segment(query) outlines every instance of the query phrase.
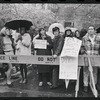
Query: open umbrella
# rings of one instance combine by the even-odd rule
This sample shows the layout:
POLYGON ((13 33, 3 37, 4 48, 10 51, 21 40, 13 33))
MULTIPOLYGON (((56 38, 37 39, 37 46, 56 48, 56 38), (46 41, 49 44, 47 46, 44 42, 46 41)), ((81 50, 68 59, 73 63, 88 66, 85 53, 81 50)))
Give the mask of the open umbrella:
POLYGON ((54 27, 58 27, 59 28, 61 33, 63 33, 65 30, 63 25, 59 23, 54 23, 52 24, 51 24, 48 30, 48 32, 51 32, 52 34, 52 30, 54 27))
POLYGON ((24 27, 27 29, 31 28, 29 27, 33 25, 32 22, 31 22, 27 20, 13 20, 8 22, 4 25, 7 27, 11 29, 15 30, 19 28, 24 27))

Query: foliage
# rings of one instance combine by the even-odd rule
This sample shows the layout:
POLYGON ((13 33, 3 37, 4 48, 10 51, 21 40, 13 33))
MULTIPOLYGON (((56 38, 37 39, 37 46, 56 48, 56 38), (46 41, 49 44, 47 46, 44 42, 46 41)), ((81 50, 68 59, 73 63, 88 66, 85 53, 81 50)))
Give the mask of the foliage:
POLYGON ((89 22, 93 22, 92 20, 96 19, 94 18, 100 19, 100 13, 99 8, 100 10, 100 5, 98 4, 47 4, 49 5, 49 9, 44 9, 46 8, 42 5, 44 4, 17 4, 19 3, 15 4, 14 3, 12 4, 0 4, 0 30, 3 27, 6 22, 11 20, 18 19, 26 19, 32 21, 34 28, 48 26, 52 23, 57 21, 59 19, 63 19, 67 21, 68 20, 73 19, 77 19, 81 18, 82 21, 86 21, 85 20, 89 22))

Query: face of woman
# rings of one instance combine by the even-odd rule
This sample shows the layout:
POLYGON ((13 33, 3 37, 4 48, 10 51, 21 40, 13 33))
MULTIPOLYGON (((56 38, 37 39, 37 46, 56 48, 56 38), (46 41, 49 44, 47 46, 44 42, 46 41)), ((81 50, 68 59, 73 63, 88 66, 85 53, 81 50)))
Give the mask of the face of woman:
POLYGON ((66 35, 71 35, 71 33, 72 32, 68 31, 67 30, 66 35))
POLYGON ((11 35, 11 33, 12 31, 8 29, 6 29, 5 34, 6 35, 11 35))
POLYGON ((43 28, 40 32, 41 36, 45 36, 45 30, 43 28))
POLYGON ((75 33, 76 37, 80 37, 80 33, 78 31, 75 33))

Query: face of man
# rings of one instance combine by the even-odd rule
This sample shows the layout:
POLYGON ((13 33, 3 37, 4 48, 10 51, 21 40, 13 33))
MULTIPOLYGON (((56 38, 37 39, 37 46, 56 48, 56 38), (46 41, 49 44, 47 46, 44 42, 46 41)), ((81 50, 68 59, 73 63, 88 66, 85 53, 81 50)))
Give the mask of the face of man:
POLYGON ((93 35, 95 32, 95 30, 93 26, 90 26, 88 29, 88 31, 89 35, 93 35))
POLYGON ((55 32, 54 30, 54 36, 58 36, 60 34, 59 31, 60 30, 56 30, 55 32))

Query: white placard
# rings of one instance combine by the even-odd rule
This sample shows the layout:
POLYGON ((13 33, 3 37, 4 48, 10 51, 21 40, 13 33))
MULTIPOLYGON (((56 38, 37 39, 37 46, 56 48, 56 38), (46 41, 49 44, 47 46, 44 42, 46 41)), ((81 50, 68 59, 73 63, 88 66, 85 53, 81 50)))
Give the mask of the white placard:
POLYGON ((78 62, 78 56, 82 41, 76 38, 67 37, 66 36, 65 41, 62 52, 61 51, 60 61, 60 65, 59 78, 62 79, 72 79, 77 80, 77 76, 78 62))
POLYGON ((43 49, 47 49, 47 40, 43 40, 35 39, 34 42, 34 48, 43 49))
POLYGON ((60 68, 59 75, 59 79, 71 79, 76 80, 77 79, 77 75, 78 63, 78 58, 74 57, 60 57, 60 68))
POLYGON ((81 45, 82 41, 76 38, 67 37, 66 36, 64 45, 61 55, 61 57, 68 56, 69 56, 72 57, 70 56, 74 57, 78 57, 78 55, 81 45))

